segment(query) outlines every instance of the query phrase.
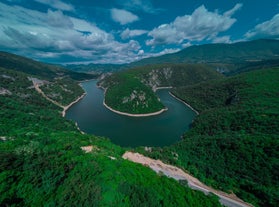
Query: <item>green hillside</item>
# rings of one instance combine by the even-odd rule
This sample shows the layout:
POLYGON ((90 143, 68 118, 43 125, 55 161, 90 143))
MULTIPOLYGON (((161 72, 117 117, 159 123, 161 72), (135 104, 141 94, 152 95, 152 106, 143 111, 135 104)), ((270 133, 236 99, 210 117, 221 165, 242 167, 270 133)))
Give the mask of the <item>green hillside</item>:
POLYGON ((105 102, 112 108, 122 112, 127 112, 133 114, 149 113, 159 111, 165 107, 159 102, 158 98, 153 92, 159 87, 186 86, 209 80, 222 78, 223 76, 215 71, 211 67, 201 64, 162 64, 160 65, 151 65, 134 68, 117 73, 112 74, 99 82, 99 85, 106 89, 105 102))
POLYGON ((205 45, 191 46, 180 51, 176 53, 163 55, 163 56, 148 58, 133 63, 129 66, 136 66, 152 64, 165 63, 204 63, 212 65, 217 70, 221 71, 226 74, 236 73, 244 71, 248 66, 251 70, 255 62, 262 67, 267 68, 268 66, 265 61, 269 60, 273 61, 276 60, 276 65, 279 66, 279 40, 260 39, 260 40, 249 41, 245 42, 241 42, 230 44, 209 44, 205 45))
POLYGON ((245 200, 249 201, 257 206, 276 206, 279 202, 279 196, 278 192, 279 186, 279 139, 278 141, 279 127, 279 67, 274 69, 260 70, 243 74, 229 78, 202 83, 192 86, 174 88, 172 92, 188 103, 200 112, 200 115, 195 119, 191 130, 185 134, 183 140, 174 145, 169 147, 153 149, 153 153, 145 153, 149 156, 165 160, 167 162, 183 167, 208 184, 229 192, 232 191, 245 200))
POLYGON ((73 72, 59 66, 52 65, 43 63, 36 61, 20 56, 5 52, 0 52, 0 66, 4 68, 16 71, 20 71, 31 75, 36 76, 36 75, 42 77, 46 79, 51 79, 59 77, 63 77, 67 76, 75 80, 77 80, 92 79, 97 77, 96 75, 88 74, 73 72))
MULTIPOLYGON (((40 76, 36 71, 24 72, 5 68, 0 65, 0 103, 1 107, 0 118, 0 206, 124 206, 221 206, 215 196, 205 196, 203 193, 191 190, 187 187, 181 185, 176 181, 163 176, 159 176, 150 169, 141 165, 122 159, 123 149, 113 144, 107 139, 89 135, 82 135, 75 126, 75 124, 61 117, 60 108, 48 101, 34 89, 30 78, 36 73, 36 81, 41 81, 46 84, 53 84, 45 94, 55 94, 60 86, 69 90, 74 86, 79 88, 76 82, 66 78, 64 83, 62 77, 52 79, 53 72, 48 78, 47 73, 40 76), (80 148, 86 146, 91 147, 92 152, 86 153, 80 148), (59 86, 61 80, 64 84, 59 86), (66 88, 65 84, 72 87, 66 88)), ((59 94, 71 102, 75 100, 78 93, 59 94)), ((24 64, 22 68, 28 68, 24 64)))

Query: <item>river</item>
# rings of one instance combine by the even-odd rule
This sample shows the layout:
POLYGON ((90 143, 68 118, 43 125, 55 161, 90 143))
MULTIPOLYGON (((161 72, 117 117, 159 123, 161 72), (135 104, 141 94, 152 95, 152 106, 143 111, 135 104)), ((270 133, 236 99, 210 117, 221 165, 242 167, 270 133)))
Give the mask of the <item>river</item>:
POLYGON ((182 134, 189 129, 190 125, 196 114, 191 109, 181 102, 171 96, 168 89, 161 89, 156 92, 162 102, 168 109, 167 111, 159 115, 147 117, 130 117, 117 114, 109 110, 103 106, 104 91, 96 86, 97 79, 86 82, 82 82, 82 86, 86 93, 86 96, 67 110, 66 114, 66 118, 76 122, 81 130, 87 133, 109 138, 114 143, 126 147, 149 146, 166 146, 174 143, 181 139, 182 134))

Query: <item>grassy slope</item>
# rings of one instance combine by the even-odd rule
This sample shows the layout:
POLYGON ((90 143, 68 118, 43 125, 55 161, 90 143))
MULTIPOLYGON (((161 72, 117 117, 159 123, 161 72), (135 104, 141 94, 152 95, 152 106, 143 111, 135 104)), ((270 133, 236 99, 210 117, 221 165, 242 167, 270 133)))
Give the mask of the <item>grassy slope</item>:
MULTIPOLYGON (((62 118, 58 107, 48 102, 31 87, 33 83, 27 79, 30 74, 0 68, 0 89, 9 90, 10 94, 0 95, 0 103, 1 107, 0 120, 0 206, 140 206, 218 206, 219 204, 215 197, 209 198, 199 192, 196 192, 182 186, 176 181, 156 175, 153 171, 145 167, 122 159, 123 149, 113 144, 106 139, 93 136, 80 134, 73 123, 62 118), (92 145, 96 146, 92 153, 84 153, 79 147, 92 145), (113 156, 117 160, 112 160, 108 156, 113 156)), ((73 94, 67 94, 68 98, 76 99, 73 94)), ((42 79, 46 77, 37 77, 42 79)))
POLYGON ((194 86, 174 89, 174 93, 189 103, 201 113, 193 123, 193 128, 184 135, 184 139, 175 145, 161 149, 157 149, 152 152, 147 154, 185 168, 193 174, 209 184, 218 187, 223 190, 232 191, 244 199, 253 203, 258 206, 277 206, 279 196, 278 192, 279 184, 279 142, 278 138, 279 130, 279 68, 274 69, 257 71, 239 75, 231 78, 203 83, 194 86), (177 152, 177 156, 173 155, 177 152))
POLYGON ((124 71, 111 75, 101 82, 101 85, 107 89, 105 100, 108 105, 117 110, 134 114, 145 113, 149 113, 158 111, 164 107, 159 101, 157 96, 153 93, 152 88, 163 86, 182 86, 189 85, 208 80, 222 78, 222 75, 216 72, 209 67, 201 64, 165 64, 161 65, 152 65, 130 69, 131 70, 124 71), (145 94, 145 100, 140 100, 138 96, 131 101, 123 101, 131 96, 135 90, 139 94, 145 94))

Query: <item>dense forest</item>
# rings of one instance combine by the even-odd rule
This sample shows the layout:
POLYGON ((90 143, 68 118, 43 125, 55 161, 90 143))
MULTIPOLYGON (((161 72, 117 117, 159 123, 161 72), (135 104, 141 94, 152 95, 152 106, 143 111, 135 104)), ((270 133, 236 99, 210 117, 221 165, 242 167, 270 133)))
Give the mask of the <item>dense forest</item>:
POLYGON ((48 101, 35 90, 30 77, 36 78, 48 85, 40 88, 47 94, 58 93, 67 100, 64 104, 74 100, 80 95, 81 91, 70 92, 66 93, 65 89, 80 88, 74 80, 69 81, 69 77, 47 78, 47 74, 36 75, 26 73, 29 71, 20 71, 1 67, 0 72, 0 102, 1 108, 0 117, 0 206, 202 206, 220 206, 217 197, 211 195, 207 196, 200 192, 194 191, 172 179, 157 174, 147 167, 122 159, 122 155, 126 150, 111 143, 108 139, 91 135, 84 135, 79 132, 74 123, 61 117, 61 108, 48 101), (91 151, 87 153, 80 147, 91 146, 91 151))
POLYGON ((279 68, 261 70, 245 73, 224 79, 201 83, 193 86, 173 88, 172 92, 194 107, 200 114, 193 122, 191 130, 184 135, 183 140, 172 146, 163 148, 153 148, 153 151, 148 153, 140 149, 139 150, 147 155, 187 169, 189 172, 208 184, 228 192, 233 192, 242 198, 252 203, 256 206, 276 206, 279 202, 279 196, 278 192, 279 186, 279 142, 278 138, 279 130, 279 68))
POLYGON ((97 83, 106 90, 105 99, 106 104, 115 109, 122 112, 127 112, 131 114, 135 114, 150 113, 158 111, 164 108, 164 107, 154 92, 159 87, 182 86, 191 85, 210 80, 223 78, 223 75, 215 71, 211 67, 201 64, 163 64, 159 65, 150 65, 134 68, 116 73, 108 76, 97 83))
MULTIPOLYGON (((81 134, 73 122, 64 119, 61 115, 62 108, 50 102, 35 90, 32 80, 36 80, 46 96, 63 106, 67 105, 84 93, 76 81, 92 77, 85 74, 71 72, 71 76, 56 66, 45 65, 22 57, 11 55, 11 61, 0 66, 0 102, 1 108, 0 117, 0 206, 220 206, 218 198, 212 195, 207 196, 200 192, 194 191, 174 180, 155 173, 147 167, 122 159, 125 149, 113 144, 106 138, 81 134), (82 147, 91 147, 91 152, 86 153, 82 147), (28 74, 28 67, 34 68, 28 74), (52 72, 48 75, 49 67, 52 72)), ((151 148, 147 152, 142 146, 134 150, 184 169, 210 186, 228 192, 232 192, 244 200, 256 206, 276 206, 279 202, 279 139, 279 68, 261 69, 226 77, 215 71, 210 65, 198 64, 163 64, 145 66, 120 72, 101 80, 100 85, 106 89, 106 101, 112 105, 124 105, 124 97, 134 97, 134 102, 125 109, 130 111, 134 104, 140 101, 140 97, 148 104, 147 109, 154 105, 153 111, 164 107, 154 94, 154 89, 161 86, 174 86, 170 91, 175 95, 189 104, 200 113, 193 122, 191 129, 183 135, 183 139, 173 145, 161 148, 151 148)), ((143 113, 137 108, 133 113, 143 113)), ((9 60, 9 54, 5 52, 5 58, 9 60)))

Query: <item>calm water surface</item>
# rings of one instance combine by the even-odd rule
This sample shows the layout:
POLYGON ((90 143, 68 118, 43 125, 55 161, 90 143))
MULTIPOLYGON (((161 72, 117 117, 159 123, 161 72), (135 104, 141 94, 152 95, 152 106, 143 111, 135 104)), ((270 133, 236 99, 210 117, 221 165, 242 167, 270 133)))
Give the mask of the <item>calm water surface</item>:
POLYGON ((109 138, 114 143, 123 146, 128 146, 132 147, 141 146, 164 146, 172 144, 181 139, 181 135, 188 130, 191 123, 195 116, 195 113, 189 108, 181 102, 170 96, 167 89, 158 90, 157 94, 160 98, 162 102, 169 110, 157 116, 145 117, 130 117, 117 114, 109 110, 103 106, 104 91, 96 87, 96 80, 86 82, 82 83, 82 87, 87 93, 84 98, 69 109, 66 114, 66 118, 76 122, 81 130, 89 134, 92 134, 109 138))

